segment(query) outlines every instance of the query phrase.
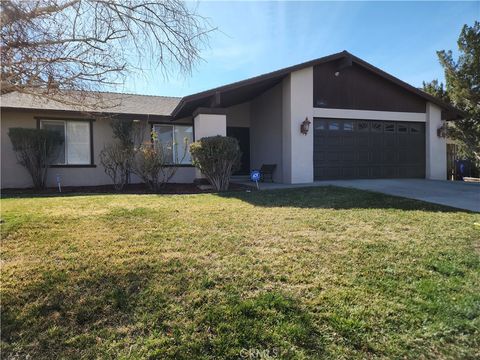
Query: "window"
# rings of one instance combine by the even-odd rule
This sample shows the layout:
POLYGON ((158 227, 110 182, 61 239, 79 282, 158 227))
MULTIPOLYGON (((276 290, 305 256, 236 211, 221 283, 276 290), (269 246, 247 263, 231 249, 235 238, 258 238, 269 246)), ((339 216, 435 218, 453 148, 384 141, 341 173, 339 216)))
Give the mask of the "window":
POLYGON ((191 164, 191 159, 188 146, 193 142, 193 127, 188 125, 153 124, 153 129, 157 136, 157 141, 163 148, 170 163, 173 164, 191 164))
POLYGON ((326 121, 324 120, 319 120, 315 119, 314 124, 314 130, 326 130, 326 121))
POLYGON ((410 125, 410 133, 420 133, 420 126, 415 124, 416 125, 410 125))
POLYGON ((395 131, 394 124, 392 123, 385 123, 384 131, 387 132, 393 132, 395 131))
POLYGON ((404 125, 398 124, 397 128, 397 132, 402 133, 407 133, 408 131, 408 127, 404 125))
POLYGON ((344 121, 343 126, 343 130, 346 131, 353 131, 353 121, 344 121))
POLYGON ((328 130, 339 130, 340 127, 338 122, 336 121, 330 121, 328 125, 328 130))
POLYGON ((365 121, 360 121, 362 122, 358 122, 358 131, 368 131, 369 129, 369 123, 365 121))
POLYGON ((371 126, 372 132, 381 132, 382 130, 382 123, 380 122, 372 122, 371 126))
POLYGON ((63 140, 57 151, 56 157, 52 160, 51 165, 91 165, 91 145, 90 141, 91 135, 91 121, 61 120, 40 120, 40 126, 41 128, 59 133, 63 140))

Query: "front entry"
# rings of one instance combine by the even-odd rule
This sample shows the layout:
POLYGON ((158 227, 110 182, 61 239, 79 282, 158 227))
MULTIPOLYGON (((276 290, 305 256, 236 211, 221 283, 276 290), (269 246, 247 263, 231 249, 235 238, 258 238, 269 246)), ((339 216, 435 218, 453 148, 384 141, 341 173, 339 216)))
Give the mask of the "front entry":
POLYGON ((233 175, 248 175, 250 172, 250 139, 249 128, 245 127, 227 127, 227 136, 235 138, 238 140, 241 152, 242 152, 241 162, 240 169, 233 175))

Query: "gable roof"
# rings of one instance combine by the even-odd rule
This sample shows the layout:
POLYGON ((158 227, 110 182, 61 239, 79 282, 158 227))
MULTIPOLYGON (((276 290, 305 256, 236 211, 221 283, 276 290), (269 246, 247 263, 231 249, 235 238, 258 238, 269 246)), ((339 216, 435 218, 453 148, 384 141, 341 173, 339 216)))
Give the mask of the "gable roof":
POLYGON ((249 100, 262 92, 278 83, 291 72, 333 61, 343 59, 347 59, 393 83, 418 96, 441 107, 444 111, 447 119, 451 120, 461 118, 465 115, 461 111, 433 96, 424 92, 370 64, 346 51, 337 53, 278 70, 254 77, 183 97, 172 112, 172 116, 176 118, 184 116, 192 112, 198 107, 210 104, 222 98, 222 105, 227 107, 233 102, 241 103, 249 100))
POLYGON ((64 95, 65 102, 57 101, 39 96, 28 94, 13 92, 1 96, 1 108, 28 109, 58 111, 75 111, 91 113, 102 113, 142 115, 165 116, 169 116, 180 100, 182 98, 160 96, 140 95, 104 92, 93 93, 92 97, 79 99, 74 93, 72 96, 64 95), (99 106, 94 106, 99 103, 99 106))
POLYGON ((181 98, 177 97, 155 96, 105 92, 92 93, 93 97, 102 98, 102 104, 100 108, 94 106, 93 102, 86 101, 73 101, 59 102, 39 96, 14 92, 0 96, 1 108, 7 108, 64 111, 75 111, 97 113, 126 114, 134 115, 170 117, 176 119, 191 115, 198 107, 213 107, 218 106, 227 107, 250 100, 279 83, 292 72, 309 67, 343 59, 353 62, 362 67, 422 98, 439 106, 443 111, 445 119, 452 120, 466 117, 463 112, 433 96, 424 92, 370 64, 346 51, 337 53, 254 77, 190 95, 181 98))

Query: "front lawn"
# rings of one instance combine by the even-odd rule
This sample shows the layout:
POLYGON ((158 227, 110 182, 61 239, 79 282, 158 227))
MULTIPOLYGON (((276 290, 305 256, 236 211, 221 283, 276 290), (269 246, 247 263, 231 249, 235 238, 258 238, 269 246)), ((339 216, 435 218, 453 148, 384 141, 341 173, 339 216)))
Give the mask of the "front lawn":
POLYGON ((415 201, 353 190, 325 187, 264 192, 188 195, 96 195, 53 197, 2 198, 2 247, 1 316, 3 358, 55 359, 59 358, 166 359, 253 359, 392 358, 471 359, 480 357, 480 215, 415 201))

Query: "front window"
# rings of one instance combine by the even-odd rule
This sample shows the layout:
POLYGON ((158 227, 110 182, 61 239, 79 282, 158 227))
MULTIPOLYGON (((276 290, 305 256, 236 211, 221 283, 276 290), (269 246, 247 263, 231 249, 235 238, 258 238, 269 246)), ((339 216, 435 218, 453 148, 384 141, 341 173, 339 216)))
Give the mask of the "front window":
POLYGON ((330 121, 328 124, 328 129, 331 130, 335 131, 340 129, 340 126, 338 121, 330 121))
POLYGON ((91 165, 91 148, 90 139, 91 125, 90 121, 64 120, 40 120, 40 126, 41 128, 59 133, 63 141, 57 150, 56 157, 52 160, 51 165, 91 165))
POLYGON ((189 146, 193 141, 193 127, 188 125, 153 124, 153 130, 156 135, 156 140, 162 147, 165 152, 170 164, 191 164, 191 157, 189 151, 189 146))

